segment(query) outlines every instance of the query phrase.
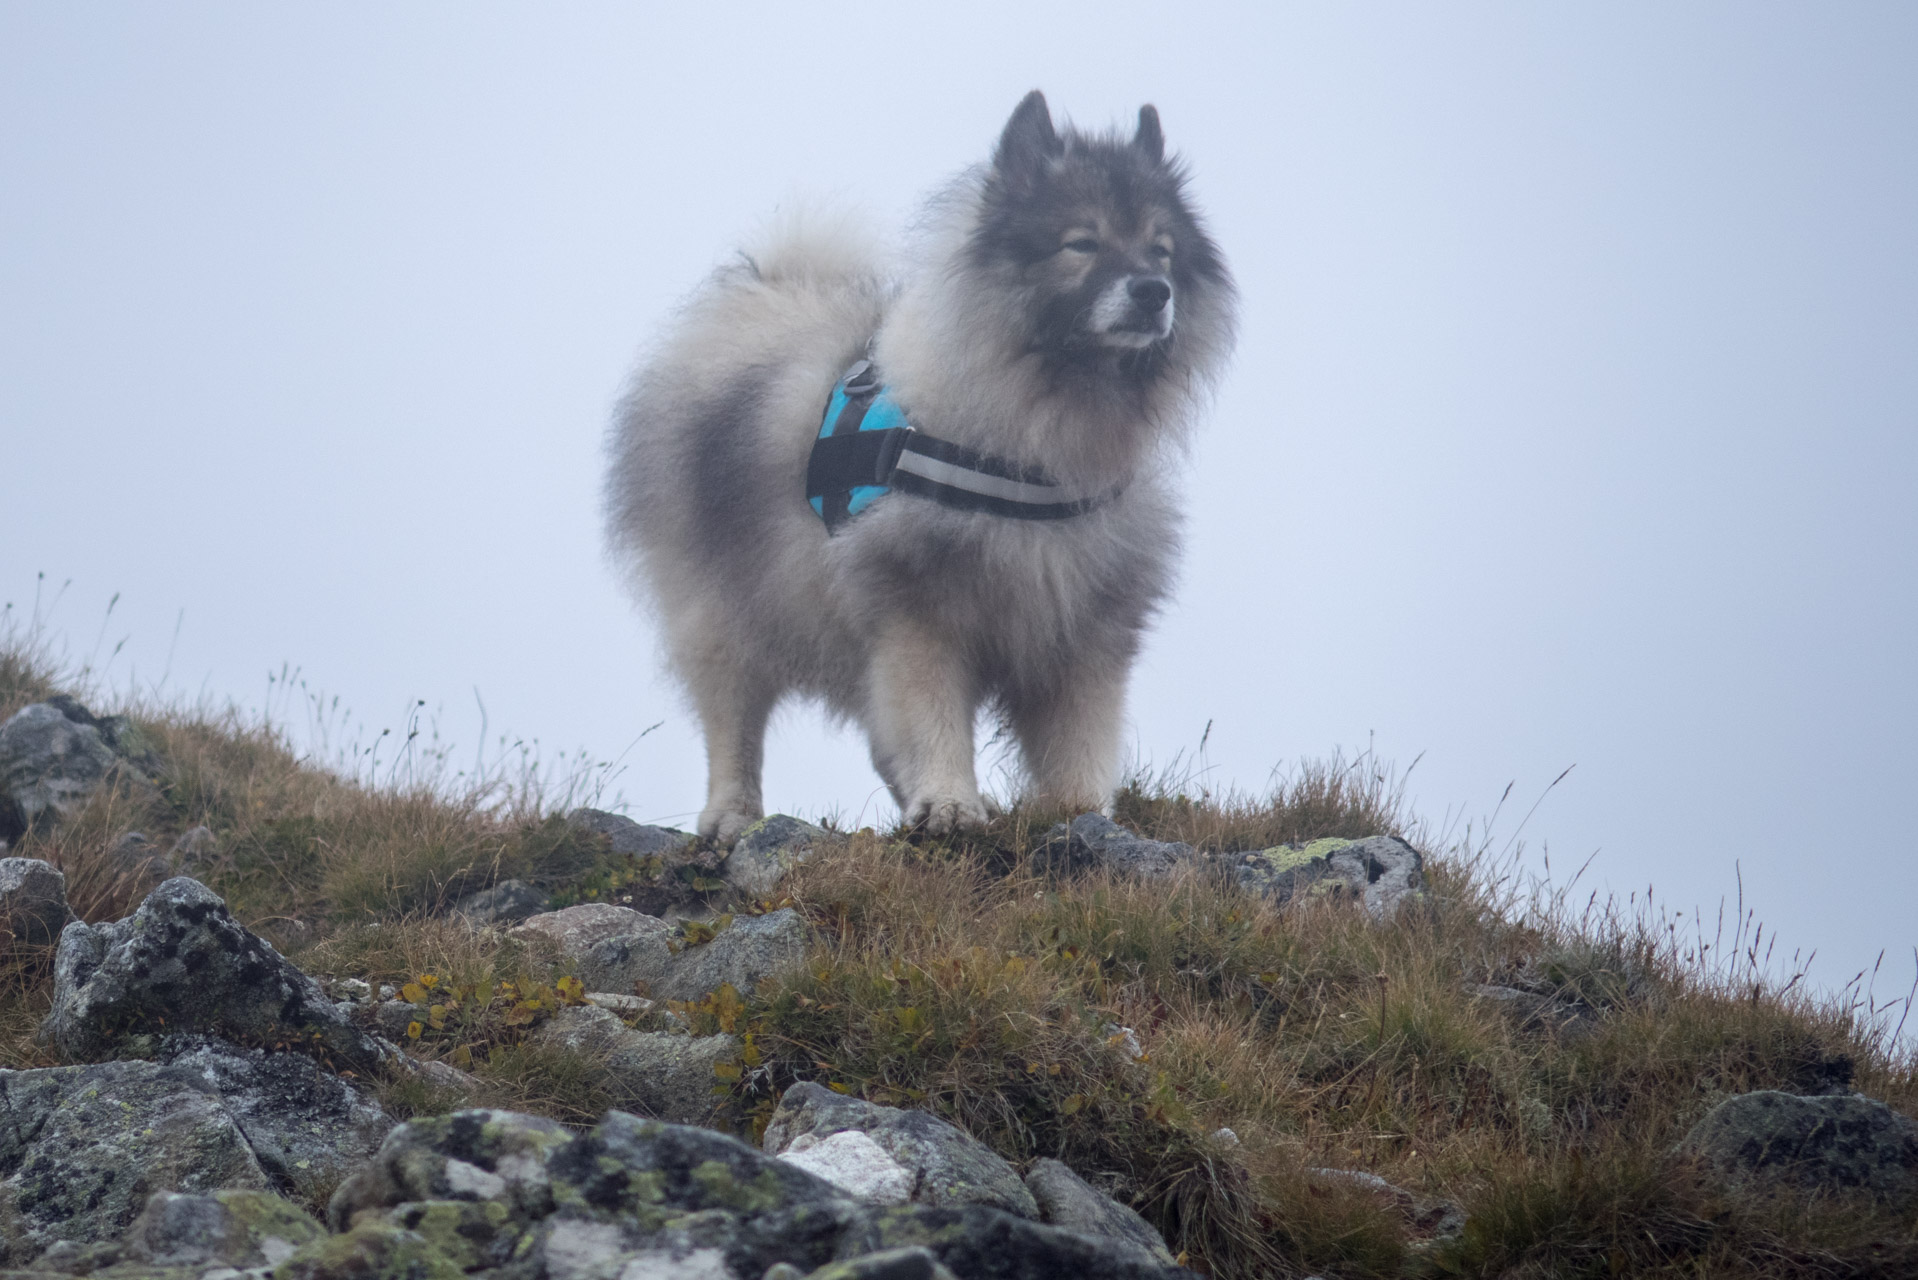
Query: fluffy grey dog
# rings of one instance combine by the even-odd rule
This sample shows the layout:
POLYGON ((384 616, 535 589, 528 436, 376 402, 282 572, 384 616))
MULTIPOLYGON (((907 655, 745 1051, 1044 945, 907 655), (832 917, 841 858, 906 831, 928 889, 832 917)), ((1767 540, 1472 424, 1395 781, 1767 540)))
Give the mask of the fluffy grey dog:
POLYGON ((1231 347, 1235 296, 1227 268, 1186 196, 1182 166, 1166 157, 1157 111, 1144 106, 1132 137, 1055 130, 1044 97, 1035 90, 1013 112, 988 165, 968 172, 932 203, 924 236, 896 273, 874 249, 819 221, 795 220, 702 286, 637 373, 616 414, 606 495, 610 546, 659 614, 674 671, 687 684, 704 726, 710 784, 698 831, 725 844, 761 815, 762 742, 771 711, 788 694, 811 695, 866 728, 874 763, 908 822, 938 832, 988 820, 974 770, 974 718, 989 706, 1019 742, 1032 801, 1077 809, 1106 806, 1116 783, 1125 686, 1143 628, 1167 592, 1181 524, 1169 464, 1231 347), (822 436, 863 433, 832 447, 874 473, 836 498, 818 498, 822 436), (874 432, 882 404, 896 428, 874 432))

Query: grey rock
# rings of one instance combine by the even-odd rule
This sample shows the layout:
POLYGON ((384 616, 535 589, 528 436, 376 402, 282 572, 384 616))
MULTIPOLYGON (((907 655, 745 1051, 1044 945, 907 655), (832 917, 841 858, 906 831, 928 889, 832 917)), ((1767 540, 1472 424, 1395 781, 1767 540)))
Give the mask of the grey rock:
POLYGON ((459 1265, 417 1233, 383 1221, 366 1222, 343 1234, 324 1236, 305 1245, 271 1272, 273 1280, 372 1280, 376 1278, 399 1280, 463 1280, 464 1274, 459 1265))
POLYGON ((328 998, 318 982, 284 959, 272 946, 234 920, 219 897, 195 880, 176 876, 157 887, 130 918, 96 926, 74 921, 63 930, 56 953, 53 1008, 42 1028, 68 1062, 106 1058, 129 1041, 165 1032, 202 1032, 250 1046, 282 1046, 309 1053, 339 1067, 369 1072, 388 1056, 378 1043, 358 1030, 328 998))
POLYGON ((678 852, 696 843, 697 837, 689 833, 668 828, 644 825, 624 816, 589 808, 578 808, 568 815, 568 824, 585 832, 607 837, 613 853, 636 856, 665 855, 678 852))
POLYGON ((1170 1280, 1192 1274, 1160 1262, 1133 1243, 1049 1226, 977 1204, 945 1209, 917 1203, 903 1208, 872 1211, 869 1251, 917 1246, 927 1249, 952 1273, 968 1280, 1052 1280, 1056 1277, 1097 1277, 1101 1280, 1170 1280))
POLYGON ((1151 1260, 1170 1267, 1174 1259, 1161 1234, 1135 1211, 1095 1189, 1061 1161, 1042 1157, 1027 1170, 1024 1180, 1038 1205, 1042 1222, 1090 1236, 1107 1237, 1137 1245, 1151 1260))
POLYGON ((53 942, 72 917, 66 898, 64 874, 44 861, 16 857, 0 858, 0 926, 5 928, 12 942, 27 945, 46 945, 53 942))
POLYGON ((82 1244, 113 1239, 142 1211, 152 1191, 162 1190, 207 1193, 222 1189, 269 1190, 269 1179, 248 1144, 240 1124, 214 1085, 185 1066, 128 1061, 0 1073, 0 1223, 0 1260, 17 1266, 60 1239, 82 1244))
POLYGON ((609 1010, 590 1005, 562 1008, 534 1033, 533 1042, 589 1056, 610 1076, 624 1104, 669 1122, 693 1125, 710 1121, 716 1109, 714 1066, 740 1057, 741 1041, 729 1034, 696 1036, 666 1032, 643 1032, 632 1029, 609 1010))
POLYGON ((649 991, 673 966, 674 956, 668 940, 672 929, 664 920, 631 909, 603 903, 589 903, 534 915, 512 930, 516 938, 542 941, 554 947, 588 989, 627 993, 643 983, 649 991))
POLYGON ((176 840, 169 853, 168 857, 176 871, 182 874, 194 875, 211 867, 218 855, 218 842, 210 828, 200 824, 188 830, 176 840))
POLYGON ((1525 1029, 1549 1032, 1572 1038, 1590 1034, 1598 1028, 1598 1021, 1592 1011, 1581 1005, 1560 1002, 1550 997, 1510 986, 1491 984, 1472 984, 1467 988, 1471 994, 1497 1008, 1525 1029))
POLYGON ((1143 879, 1162 879, 1193 859, 1193 848, 1183 843, 1154 841, 1138 836, 1100 813, 1085 813, 1050 830, 1038 853, 1052 869, 1066 871, 1099 869, 1143 879))
POLYGON ((206 1195, 163 1191, 155 1193, 120 1241, 126 1258, 155 1266, 252 1268, 274 1266, 325 1234, 324 1228, 302 1209, 276 1195, 250 1190, 221 1190, 206 1195))
POLYGON ((168 1037, 162 1044, 162 1060, 195 1073, 219 1091, 260 1165, 278 1189, 308 1199, 331 1190, 340 1180, 374 1154, 394 1123, 375 1100, 304 1055, 246 1050, 202 1036, 168 1037))
POLYGON ((496 1201, 430 1200, 406 1202, 388 1211, 383 1218, 387 1224, 417 1234, 465 1271, 471 1272, 503 1265, 510 1261, 525 1229, 506 1205, 496 1201))
POLYGON ((954 1126, 926 1112, 888 1107, 841 1095, 811 1082, 802 1082, 787 1089, 763 1136, 763 1148, 772 1155, 785 1151, 803 1134, 821 1138, 847 1130, 861 1130, 914 1175, 913 1201, 937 1207, 981 1204, 1029 1219, 1039 1218, 1039 1205, 1012 1167, 978 1140, 954 1126))
POLYGON ((390 1131, 373 1158, 341 1183, 328 1203, 328 1224, 336 1233, 406 1202, 443 1201, 500 1203, 514 1221, 529 1222, 553 1212, 555 1204, 548 1166, 553 1156, 574 1140, 558 1122, 512 1112, 480 1109, 411 1120, 390 1131))
POLYGON ((1880 1102, 1857 1094, 1804 1096, 1775 1091, 1760 1091, 1732 1097, 1714 1107, 1682 1140, 1679 1151, 1696 1157, 1719 1181, 1732 1186, 1774 1191, 1786 1189, 1856 1191, 1906 1207, 1918 1202, 1918 1123, 1880 1102))
POLYGON ((1284 845, 1260 851, 1224 855, 1228 871, 1243 888, 1283 903, 1306 896, 1330 896, 1361 902, 1375 919, 1391 918, 1404 904, 1421 899, 1425 886, 1422 855, 1404 840, 1393 836, 1375 836, 1360 840, 1328 838, 1301 845, 1284 845))
POLYGON ((786 815, 776 814, 761 819, 740 834, 722 868, 722 876, 747 897, 760 898, 771 894, 788 870, 807 861, 816 845, 829 837, 823 828, 786 815))
POLYGON ((669 970, 652 987, 656 999, 698 1000, 728 982, 740 993, 750 993, 762 978, 795 968, 803 961, 807 943, 807 927, 796 909, 785 908, 760 916, 735 916, 731 924, 704 944, 687 948, 674 957, 669 970))
POLYGON ((844 1261, 832 1263, 812 1273, 806 1280, 956 1280, 952 1271, 943 1265, 931 1250, 920 1246, 883 1250, 844 1261))
POLYGON ((77 810, 113 773, 120 760, 90 715, 77 721, 51 701, 25 706, 0 725, 0 838, 13 838, 34 827, 65 817, 77 810))
POLYGON ((507 879, 489 888, 463 897, 455 905, 452 911, 477 924, 516 923, 548 910, 551 903, 550 895, 523 880, 507 879))
POLYGON ((847 1130, 819 1139, 808 1133, 794 1140, 778 1158, 819 1176, 862 1203, 889 1205, 909 1203, 914 1183, 913 1174, 860 1130, 847 1130))

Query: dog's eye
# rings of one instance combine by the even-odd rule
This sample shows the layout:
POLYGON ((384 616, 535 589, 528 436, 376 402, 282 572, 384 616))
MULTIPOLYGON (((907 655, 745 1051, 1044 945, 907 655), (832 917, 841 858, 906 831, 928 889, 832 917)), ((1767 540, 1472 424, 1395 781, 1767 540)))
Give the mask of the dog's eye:
POLYGON ((1153 244, 1148 251, 1151 256, 1157 260, 1163 262, 1169 261, 1172 256, 1172 249, 1169 245, 1159 244, 1153 244))
POLYGON ((1097 240, 1089 237, 1080 237, 1066 242, 1062 247, 1077 253, 1090 254, 1098 252, 1099 244, 1097 240))

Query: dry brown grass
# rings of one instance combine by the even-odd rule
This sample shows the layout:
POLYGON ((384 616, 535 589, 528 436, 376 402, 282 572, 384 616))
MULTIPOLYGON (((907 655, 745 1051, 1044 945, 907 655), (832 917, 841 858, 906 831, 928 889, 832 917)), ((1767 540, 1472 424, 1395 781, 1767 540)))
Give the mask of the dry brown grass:
MULTIPOLYGON (((811 1078, 884 1103, 930 1107, 1016 1160, 1056 1155, 1146 1213, 1194 1266, 1218 1276, 1810 1277, 1918 1275, 1918 1221, 1848 1201, 1760 1202, 1719 1196, 1670 1153, 1679 1135, 1719 1097, 1753 1088, 1819 1089, 1852 1068, 1856 1087, 1909 1113, 1918 1110, 1918 1072, 1877 1006, 1768 979, 1750 919, 1708 953, 1649 911, 1531 891, 1482 847, 1441 849, 1402 812, 1394 773, 1363 757, 1298 768, 1262 796, 1213 796, 1176 771, 1134 781, 1118 798, 1119 819, 1147 835, 1221 852, 1335 835, 1403 834, 1431 850, 1428 899, 1385 927, 1325 900, 1281 911, 1196 871, 1165 885, 1047 874, 1034 855, 1055 815, 1016 811, 984 833, 939 842, 860 832, 826 846, 785 886, 816 929, 807 967, 748 994, 737 1023, 754 1045, 738 1084, 741 1106, 762 1120, 785 1085, 811 1078), (1463 1238, 1422 1246, 1397 1209, 1367 1191, 1310 1174, 1321 1167, 1372 1171, 1419 1195, 1455 1199, 1471 1215, 1463 1238), (1477 983, 1518 984, 1582 1012, 1567 1029, 1529 1025, 1471 991, 1477 983), (1135 1061, 1110 1026, 1130 1027, 1146 1053, 1135 1061)), ((534 988, 562 977, 546 958, 439 914, 457 894, 512 874, 567 891, 601 870, 599 849, 568 832, 536 794, 436 776, 359 779, 304 761, 275 729, 236 713, 137 704, 130 709, 162 763, 155 787, 110 790, 55 833, 30 836, 14 852, 56 861, 87 919, 124 915, 146 886, 106 856, 120 832, 139 828, 161 845, 203 823, 220 842, 207 881, 312 972, 401 984, 427 975, 458 989, 534 988)), ((481 1092, 451 1093, 410 1078, 384 1082, 386 1101, 404 1115, 487 1101, 583 1122, 623 1098, 595 1062, 530 1046, 497 1001, 472 1005, 415 1047, 430 1057, 466 1051, 481 1092)), ((48 1001, 50 949, 19 949, 0 963, 0 1066, 45 1065, 31 1034, 48 1001)), ((63 683, 41 653, 0 642, 0 717, 63 683)))

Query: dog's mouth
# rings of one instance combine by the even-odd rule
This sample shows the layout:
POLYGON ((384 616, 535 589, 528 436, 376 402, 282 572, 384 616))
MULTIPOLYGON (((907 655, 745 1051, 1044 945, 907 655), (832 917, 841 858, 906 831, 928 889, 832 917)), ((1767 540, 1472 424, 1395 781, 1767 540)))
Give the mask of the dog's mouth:
POLYGON ((1134 350, 1148 347, 1168 337, 1172 331, 1175 309, 1171 286, 1162 276, 1133 276, 1114 281, 1103 290, 1089 312, 1087 330, 1101 345, 1124 350, 1134 350))

